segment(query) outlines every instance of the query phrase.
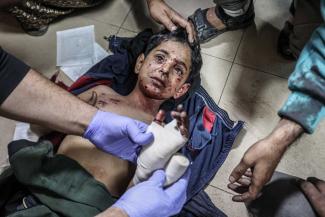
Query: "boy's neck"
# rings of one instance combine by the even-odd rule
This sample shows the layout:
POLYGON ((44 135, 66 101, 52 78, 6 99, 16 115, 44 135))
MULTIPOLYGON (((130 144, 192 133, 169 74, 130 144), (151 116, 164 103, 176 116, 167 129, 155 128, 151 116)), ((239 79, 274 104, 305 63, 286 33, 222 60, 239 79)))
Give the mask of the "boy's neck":
POLYGON ((164 101, 165 100, 160 100, 152 99, 144 95, 139 89, 140 88, 135 87, 133 91, 128 95, 125 97, 127 97, 127 101, 131 104, 144 111, 144 112, 152 114, 154 116, 156 115, 161 105, 164 101))

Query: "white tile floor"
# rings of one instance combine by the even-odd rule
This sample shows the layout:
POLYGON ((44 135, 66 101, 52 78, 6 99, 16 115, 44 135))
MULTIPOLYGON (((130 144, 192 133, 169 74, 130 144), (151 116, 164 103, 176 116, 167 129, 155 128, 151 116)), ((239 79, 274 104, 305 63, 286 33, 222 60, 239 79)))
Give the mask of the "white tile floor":
MULTIPOLYGON (((249 216, 243 204, 231 203, 232 194, 226 187, 228 176, 232 169, 239 161, 246 149, 255 142, 269 133, 278 121, 277 111, 281 106, 289 93, 286 79, 292 71, 294 64, 283 59, 276 53, 276 42, 279 31, 287 18, 290 0, 256 0, 255 5, 256 16, 255 25, 243 30, 228 32, 202 46, 204 65, 202 71, 202 84, 213 98, 220 106, 228 111, 232 119, 236 120, 240 119, 246 122, 246 131, 237 142, 223 166, 206 190, 218 207, 231 217, 242 217, 249 216)), ((56 70, 56 31, 91 24, 95 25, 96 41, 104 47, 108 46, 103 39, 103 35, 117 34, 124 36, 132 36, 146 27, 158 28, 158 26, 148 18, 148 11, 144 0, 109 0, 98 7, 75 14, 51 25, 49 30, 43 37, 32 37, 24 34, 15 20, 8 15, 0 14, 0 45, 5 49, 26 62, 34 68, 48 76, 56 70)), ((312 136, 304 136, 286 153, 277 170, 302 177, 315 176, 325 179, 325 153, 324 142, 325 122, 323 122, 312 136)), ((190 15, 197 7, 205 8, 213 5, 212 0, 166 0, 184 16, 190 15)), ((12 136, 15 122, 0 117, 0 164, 4 159, 5 147, 12 136)))

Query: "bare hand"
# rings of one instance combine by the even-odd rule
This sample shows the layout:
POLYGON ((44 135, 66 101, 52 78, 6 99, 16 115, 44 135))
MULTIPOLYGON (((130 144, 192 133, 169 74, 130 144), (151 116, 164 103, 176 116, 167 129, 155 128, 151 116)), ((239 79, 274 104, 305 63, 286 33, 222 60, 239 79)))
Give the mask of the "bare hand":
POLYGON ((189 137, 189 129, 188 131, 189 123, 187 114, 184 110, 183 106, 180 104, 179 106, 178 104, 176 111, 172 111, 171 114, 171 115, 177 122, 177 126, 181 134, 182 135, 187 138, 189 137))
POLYGON ((325 217, 325 181, 318 179, 314 177, 310 177, 306 180, 308 181, 303 181, 300 185, 304 193, 310 202, 317 213, 320 217, 325 217))
MULTIPOLYGON (((189 132, 188 128, 189 126, 189 122, 187 114, 184 110, 182 105, 181 104, 177 106, 176 110, 171 112, 171 116, 177 121, 177 126, 181 134, 182 135, 187 138, 189 137, 189 132)), ((162 126, 164 126, 165 115, 165 111, 161 110, 159 110, 159 111, 156 115, 154 121, 162 126)))
POLYGON ((227 187, 239 193, 239 195, 235 195, 232 199, 236 202, 247 202, 255 199, 263 187, 270 179, 273 173, 281 159, 287 147, 298 138, 298 137, 303 131, 302 127, 294 122, 282 118, 281 120, 271 135, 255 143, 247 150, 242 159, 232 172, 229 179, 230 183, 227 187))
POLYGON ((281 158, 285 151, 285 148, 277 147, 277 143, 275 145, 271 139, 266 138, 256 143, 249 148, 244 155, 241 161, 235 168, 232 172, 229 179, 230 183, 227 187, 240 194, 235 196, 231 199, 236 202, 247 202, 255 199, 262 188, 270 179, 273 173, 281 158))
POLYGON ((177 26, 181 26, 181 27, 185 28, 188 34, 188 39, 190 43, 194 43, 195 33, 194 27, 192 23, 188 21, 177 12, 169 6, 162 0, 147 0, 148 8, 149 8, 150 16, 157 22, 165 26, 169 31, 173 31, 176 30, 177 26))
POLYGON ((166 125, 165 124, 164 122, 165 120, 166 114, 164 110, 160 109, 156 115, 153 121, 162 126, 166 125))

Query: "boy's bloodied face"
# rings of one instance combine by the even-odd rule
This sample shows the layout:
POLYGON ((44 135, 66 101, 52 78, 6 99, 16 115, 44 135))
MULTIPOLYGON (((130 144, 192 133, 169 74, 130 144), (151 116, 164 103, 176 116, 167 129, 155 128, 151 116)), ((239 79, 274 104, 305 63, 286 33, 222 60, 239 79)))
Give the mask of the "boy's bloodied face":
POLYGON ((146 57, 142 53, 138 58, 135 71, 138 75, 138 85, 141 91, 148 97, 160 100, 168 99, 172 97, 176 99, 180 97, 186 93, 190 86, 190 84, 185 82, 189 76, 191 65, 191 51, 188 45, 183 43, 170 40, 163 42, 152 50, 146 57))

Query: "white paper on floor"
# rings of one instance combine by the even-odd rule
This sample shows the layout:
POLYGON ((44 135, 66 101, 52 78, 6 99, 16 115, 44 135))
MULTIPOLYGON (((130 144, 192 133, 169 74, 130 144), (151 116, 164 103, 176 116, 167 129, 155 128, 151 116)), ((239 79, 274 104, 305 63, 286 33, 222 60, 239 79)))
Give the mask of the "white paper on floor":
POLYGON ((95 39, 94 26, 94 25, 77 28, 75 28, 57 32, 57 66, 76 66, 94 64, 95 62, 95 48, 94 50, 95 39))
POLYGON ((38 141, 39 137, 36 133, 32 132, 30 128, 30 124, 28 123, 21 122, 17 122, 16 124, 15 133, 14 131, 13 141, 17 140, 24 139, 34 142, 38 141))
POLYGON ((62 71, 73 81, 75 81, 92 67, 92 66, 100 61, 109 55, 109 53, 104 50, 99 44, 95 43, 94 45, 95 49, 94 58, 95 56, 95 63, 93 64, 84 65, 74 66, 60 67, 61 71, 62 71))

